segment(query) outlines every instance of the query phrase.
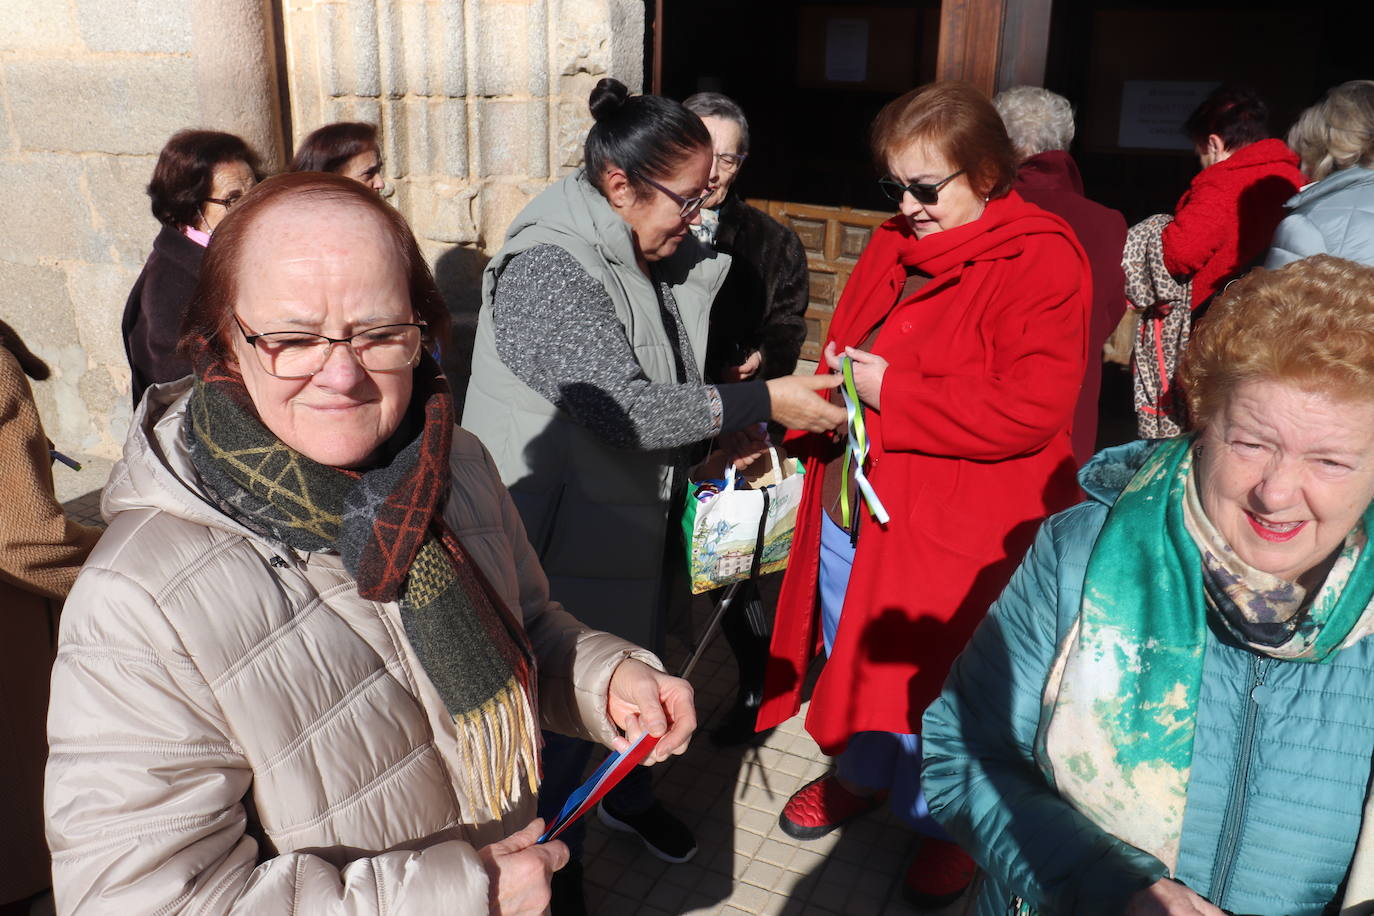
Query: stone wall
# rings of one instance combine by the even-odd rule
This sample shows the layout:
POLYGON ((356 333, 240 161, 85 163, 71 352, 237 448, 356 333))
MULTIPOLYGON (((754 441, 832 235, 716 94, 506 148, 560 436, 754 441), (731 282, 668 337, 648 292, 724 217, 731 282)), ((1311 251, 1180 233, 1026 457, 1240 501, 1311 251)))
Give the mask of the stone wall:
MULTIPOLYGON (((329 120, 362 119, 381 125, 391 199, 413 224, 463 332, 474 325, 481 269, 518 209, 552 179, 576 166, 587 126, 586 97, 597 79, 610 73, 637 90, 642 82, 644 2, 634 0, 0 0, 0 313, 53 368, 53 378, 34 387, 48 433, 64 452, 106 459, 118 457, 130 418, 128 375, 119 328, 122 307, 159 230, 144 190, 163 142, 176 130, 196 125, 238 133, 259 149, 270 167, 284 161, 282 95, 290 98, 289 123, 295 140, 329 120), (283 79, 276 74, 278 34, 288 69, 283 79)), ((452 369, 461 376, 467 358, 460 343, 452 369)))
POLYGON ((53 368, 53 379, 35 388, 48 433, 63 451, 108 456, 118 454, 130 414, 128 378, 118 324, 123 303, 158 229, 144 192, 157 151, 170 133, 197 120, 189 6, 157 0, 123 0, 119 3, 82 0, 0 0, 0 99, 4 116, 0 137, 0 180, 4 215, 0 219, 0 313, 53 368))
POLYGON ((276 109, 268 0, 0 0, 0 224, 0 314, 53 369, 52 379, 34 387, 47 432, 63 452, 106 459, 119 455, 130 418, 128 373, 119 326, 123 305, 159 230, 144 190, 163 142, 178 129, 201 125, 240 133, 260 148, 271 163, 280 160, 280 116, 276 109))
POLYGON ((480 289, 480 270, 501 244, 509 222, 526 203, 552 180, 579 165, 583 138, 590 124, 586 100, 597 79, 611 74, 637 91, 643 81, 644 7, 642 0, 283 0, 283 15, 292 134, 296 142, 323 124, 339 120, 366 120, 381 125, 384 169, 395 203, 414 228, 456 319, 459 340, 450 369, 459 379, 464 375, 480 289))

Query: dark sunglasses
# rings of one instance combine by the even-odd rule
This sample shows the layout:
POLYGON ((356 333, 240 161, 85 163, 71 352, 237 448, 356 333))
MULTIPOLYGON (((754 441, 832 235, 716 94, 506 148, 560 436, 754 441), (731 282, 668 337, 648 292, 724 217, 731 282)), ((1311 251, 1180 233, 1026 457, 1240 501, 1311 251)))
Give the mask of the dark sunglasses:
POLYGON ((663 193, 680 206, 680 217, 684 220, 689 220, 701 209, 709 194, 691 198, 685 198, 640 172, 633 169, 634 174, 639 178, 663 193))
POLYGON ((878 183, 888 197, 895 202, 900 204, 905 194, 909 193, 917 203, 924 205, 934 205, 938 203, 939 192, 946 184, 965 172, 961 169, 933 184, 915 182, 905 185, 894 179, 886 177, 879 179, 878 183))

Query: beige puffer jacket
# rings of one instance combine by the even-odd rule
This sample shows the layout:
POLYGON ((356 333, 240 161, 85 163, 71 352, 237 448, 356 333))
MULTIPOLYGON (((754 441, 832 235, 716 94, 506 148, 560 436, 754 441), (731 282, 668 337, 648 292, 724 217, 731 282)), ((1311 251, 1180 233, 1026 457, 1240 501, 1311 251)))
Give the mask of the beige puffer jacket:
MULTIPOLYGON (((49 714, 50 753, 45 800, 57 909, 62 914, 486 914, 487 876, 474 850, 524 827, 534 816, 534 797, 525 797, 499 822, 473 823, 450 718, 403 635, 397 606, 362 600, 337 555, 303 554, 251 532, 220 512, 199 490, 182 429, 188 380, 151 389, 103 496, 103 511, 110 525, 71 591, 63 618, 49 714)), ((609 744, 616 730, 605 714, 607 685, 615 665, 632 654, 661 669, 658 659, 613 636, 586 629, 548 598, 547 584, 506 490, 477 439, 456 429, 446 521, 511 608, 519 608, 539 660, 540 710, 545 727, 609 744)))

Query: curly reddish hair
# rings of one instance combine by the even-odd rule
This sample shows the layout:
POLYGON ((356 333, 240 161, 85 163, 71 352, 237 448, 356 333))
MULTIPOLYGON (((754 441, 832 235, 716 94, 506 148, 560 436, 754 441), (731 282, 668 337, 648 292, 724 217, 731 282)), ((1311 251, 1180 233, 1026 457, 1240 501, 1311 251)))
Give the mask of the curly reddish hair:
POLYGON ((1274 270, 1257 269, 1227 286, 1195 329, 1179 371, 1179 381, 1185 393, 1193 427, 1204 428, 1241 384, 1251 381, 1277 381, 1344 399, 1374 399, 1374 268, 1321 253, 1274 270))

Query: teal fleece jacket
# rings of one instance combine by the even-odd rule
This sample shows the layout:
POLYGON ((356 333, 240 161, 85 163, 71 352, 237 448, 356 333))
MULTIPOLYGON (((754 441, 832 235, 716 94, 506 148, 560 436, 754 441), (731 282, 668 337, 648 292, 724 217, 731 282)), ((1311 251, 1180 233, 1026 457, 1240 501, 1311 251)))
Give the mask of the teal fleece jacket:
MULTIPOLYGON (((925 713, 923 786, 932 812, 986 872, 976 916, 1004 916, 1013 893, 1024 898, 1043 914, 1121 914, 1129 897, 1168 873, 1161 861, 1103 831, 1057 794, 1033 759, 1034 740, 1042 722, 1041 696, 1055 655, 1078 611, 1087 562, 1111 505, 1149 452, 1148 442, 1108 449, 1083 468, 1079 479, 1090 499, 1047 520, 1022 565, 952 669, 941 696, 925 713)), ((1209 630, 1193 757, 1176 878, 1230 913, 1282 916, 1318 916, 1339 895, 1358 836, 1374 747, 1374 638, 1341 649, 1327 665, 1271 659, 1224 642, 1209 630)))

